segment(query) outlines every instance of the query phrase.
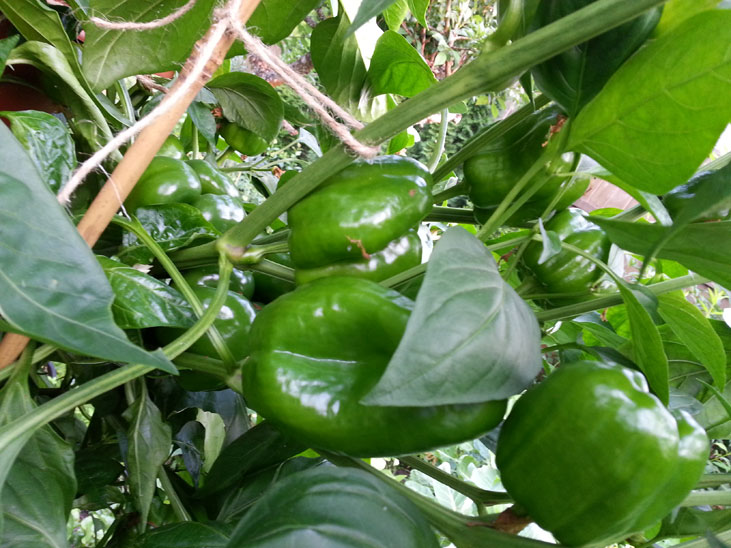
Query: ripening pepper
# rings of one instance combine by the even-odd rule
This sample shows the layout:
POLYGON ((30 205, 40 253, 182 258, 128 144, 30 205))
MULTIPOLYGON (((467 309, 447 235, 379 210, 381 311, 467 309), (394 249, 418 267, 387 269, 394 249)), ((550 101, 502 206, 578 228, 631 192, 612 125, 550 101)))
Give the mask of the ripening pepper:
POLYGON ((125 201, 125 207, 133 213, 138 207, 175 203, 193 203, 201 194, 201 183, 195 171, 183 161, 174 158, 163 156, 156 156, 150 163, 125 201))
MULTIPOLYGON (((484 148, 479 153, 465 161, 463 167, 464 179, 469 187, 469 196, 475 207, 475 218, 482 223, 504 199, 514 186, 542 154, 552 126, 560 122, 560 112, 554 106, 534 113, 518 124, 504 135, 484 148)), ((564 185, 568 185, 555 207, 559 211, 569 206, 584 193, 589 184, 589 178, 575 178, 569 181, 569 177, 554 175, 549 178, 521 209, 508 220, 508 224, 515 226, 540 216, 564 185)), ((528 188, 538 178, 560 172, 572 172, 575 157, 574 153, 566 153, 545 166, 524 188, 528 188)))
POLYGON ((373 160, 356 162, 328 179, 317 189, 290 209, 288 215, 290 229, 289 244, 291 257, 297 271, 298 281, 308 281, 317 277, 331 274, 361 276, 378 281, 421 263, 421 244, 417 236, 409 233, 432 208, 431 177, 426 167, 414 160, 398 156, 383 156, 373 160))
MULTIPOLYGON (((532 68, 531 73, 538 89, 559 105, 572 117, 601 90, 612 75, 648 38, 660 19, 663 8, 659 7, 647 11, 638 17, 585 42, 571 48, 532 68)), ((595 0, 542 0, 533 19, 533 29, 543 27, 592 3, 595 0)))
POLYGON ((208 162, 204 160, 197 159, 185 162, 196 171, 201 183, 201 194, 207 194, 228 195, 236 198, 240 197, 238 190, 231 179, 208 162))
POLYGON ((359 402, 373 387, 382 375, 404 332, 413 302, 400 294, 368 280, 351 277, 326 277, 306 284, 272 302, 259 313, 251 331, 251 359, 243 366, 243 392, 248 405, 283 431, 312 447, 361 456, 396 455, 417 452, 473 439, 496 426, 504 415, 505 401, 494 401, 485 403, 423 407, 384 407, 364 406, 359 402))
POLYGON ((622 367, 595 362, 575 362, 562 365, 541 383, 528 390, 517 402, 501 428, 497 447, 496 460, 503 484, 510 495, 540 526, 552 532, 560 543, 571 546, 604 546, 651 527, 685 498, 702 474, 708 455, 709 445, 705 432, 687 413, 680 411, 676 419, 655 396, 649 394, 645 378, 638 372, 622 367))
POLYGON ((226 122, 222 127, 220 133, 228 145, 241 154, 248 156, 255 156, 265 151, 268 147, 268 142, 260 137, 256 134, 248 129, 231 122, 226 122))
MULTIPOLYGON (((579 294, 588 292, 592 286, 602 275, 602 270, 588 259, 564 249, 540 265, 539 261, 543 247, 540 242, 530 242, 522 258, 522 264, 549 293, 579 294)), ((555 232, 561 241, 579 248, 605 263, 608 259, 611 243, 605 233, 596 225, 592 223, 577 209, 569 209, 559 213, 545 225, 545 230, 555 232)))

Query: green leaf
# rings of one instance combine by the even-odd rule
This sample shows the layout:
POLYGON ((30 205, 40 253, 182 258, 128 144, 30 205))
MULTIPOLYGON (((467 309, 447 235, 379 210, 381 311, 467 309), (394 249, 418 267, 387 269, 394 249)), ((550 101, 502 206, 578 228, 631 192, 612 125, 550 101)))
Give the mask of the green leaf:
POLYGON ((720 0, 670 0, 664 5, 662 16, 653 34, 657 37, 671 30, 684 21, 700 12, 712 9, 718 5, 720 0))
POLYGON ((140 548, 225 548, 228 544, 230 535, 226 527, 215 522, 202 523, 198 522, 183 522, 166 525, 149 532, 142 539, 140 548))
POLYGON ((731 47, 731 11, 714 10, 701 13, 685 21, 641 50, 621 67, 594 100, 587 105, 573 123, 567 148, 589 155, 624 181, 639 189, 658 194, 666 192, 688 179, 710 152, 731 117, 731 47))
POLYGON ((426 13, 429 6, 429 0, 407 0, 408 5, 410 10, 412 14, 423 28, 428 28, 426 20, 426 13))
POLYGON ((195 101, 190 104, 187 110, 189 116, 192 123, 211 146, 215 148, 216 142, 216 122, 209 106, 201 102, 195 101))
POLYGON ((60 120, 53 115, 37 111, 23 111, 19 112, 0 112, 0 116, 7 118, 10 122, 12 132, 28 152, 42 177, 55 194, 60 188, 69 178, 76 165, 75 147, 67 126, 60 120))
MULTIPOLYGON (((161 247, 165 251, 171 251, 185 247, 197 240, 203 239, 208 240, 214 239, 221 234, 209 223, 204 219, 201 212, 190 204, 169 204, 139 208, 135 212, 137 218, 144 228, 161 247)), ((128 263, 137 263, 144 264, 152 261, 154 255, 131 233, 125 233, 122 240, 122 246, 117 254, 119 258, 128 263)))
MULTIPOLYGON (((49 427, 45 426, 35 432, 12 464, 0 495, 0 504, 3 528, 0 532, 3 548, 47 547, 58 548, 67 546, 66 535, 66 525, 76 490, 76 481, 74 473, 74 454, 72 448, 49 427)), ((35 406, 30 396, 25 378, 13 378, 0 393, 0 424, 6 424, 32 410, 35 406)))
POLYGON ((403 131, 395 136, 389 141, 387 150, 387 154, 395 154, 405 148, 408 148, 414 145, 415 141, 415 137, 407 131, 403 131))
POLYGON ((270 141, 276 137, 284 115, 284 106, 279 96, 272 86, 264 80, 252 74, 237 72, 233 72, 218 77, 206 84, 221 105, 225 118, 253 132, 265 140, 270 141))
POLYGON ((124 413, 124 417, 129 423, 127 456, 126 461, 129 477, 129 487, 135 506, 140 514, 140 521, 145 524, 155 490, 157 478, 160 468, 170 453, 172 438, 170 426, 163 421, 160 411, 149 398, 143 381, 135 384, 141 388, 141 392, 134 402, 124 413))
POLYGON ((266 44, 273 44, 287 37, 294 29, 318 4, 319 0, 301 0, 294 2, 290 0, 262 0, 248 21, 247 26, 250 31, 254 31, 266 44))
MULTIPOLYGON (((83 50, 83 69, 87 79, 94 90, 99 91, 111 86, 119 79, 127 76, 171 70, 179 70, 181 65, 190 55, 193 45, 208 28, 215 0, 199 0, 189 12, 174 21, 159 28, 140 31, 124 31, 103 29, 90 22, 84 24, 86 38, 83 50)), ((91 0, 90 6, 95 16, 109 20, 139 23, 165 17, 184 4, 186 0, 151 0, 144 2, 120 2, 116 0, 91 0)))
POLYGON ((346 36, 348 25, 347 17, 342 14, 335 18, 330 18, 318 24, 311 34, 311 56, 313 64, 322 84, 329 95, 340 105, 353 110, 357 107, 366 78, 366 69, 354 35, 346 36))
POLYGON ((104 270, 115 294, 114 302, 112 308, 117 325, 124 329, 137 329, 163 326, 170 327, 190 327, 197 320, 190 306, 178 291, 157 279, 127 265, 99 255, 97 259, 104 270))
POLYGON ((626 307, 630 326, 633 356, 634 360, 646 377, 650 387, 657 396, 667 405, 669 399, 669 368, 659 331, 648 312, 640 302, 646 297, 646 293, 640 293, 640 289, 621 282, 618 287, 626 307))
POLYGON ((17 44, 20 39, 20 35, 15 35, 0 40, 0 74, 4 70, 7 58, 12 50, 17 44))
POLYGON ((492 255, 481 242, 462 228, 456 227, 448 230, 440 239, 429 262, 424 280, 402 339, 380 380, 362 402, 368 405, 424 406, 483 402, 501 399, 519 393, 532 381, 541 368, 540 347, 540 332, 536 319, 529 307, 501 277, 492 255))
POLYGON ((435 548, 439 546, 435 535, 423 516, 411 502, 384 482, 361 470, 322 466, 292 475, 277 483, 248 511, 234 530, 227 548, 243 546, 272 547, 295 546, 299 548, 338 548, 390 546, 402 548, 435 548))
POLYGON ((672 211, 674 216, 674 232, 686 225, 699 219, 712 218, 716 219, 725 214, 731 209, 731 163, 717 170, 700 173, 692 178, 687 185, 682 185, 664 198, 669 199, 674 198, 672 211))
POLYGON ((672 329, 679 339, 683 342, 710 373, 716 386, 720 388, 724 387, 726 383, 726 356, 722 341, 714 330, 709 321, 700 310, 686 300, 683 294, 679 293, 667 294, 658 297, 659 303, 658 311, 664 320, 672 329))
POLYGON ((346 36, 350 36, 359 28, 365 24, 365 23, 379 14, 397 1, 398 0, 367 0, 361 2, 357 14, 353 19, 353 23, 348 27, 346 36))
POLYGON ((539 228, 542 239, 542 251, 537 264, 541 265, 552 257, 561 252, 562 249, 560 237, 553 231, 546 231, 541 219, 539 219, 539 228))
MULTIPOLYGON (((731 287, 731 220, 721 222, 690 224, 667 241, 657 254, 658 257, 677 261, 692 271, 716 281, 725 287, 731 287)), ((659 241, 664 238, 673 227, 665 227, 654 224, 643 224, 615 221, 592 216, 592 221, 600 226, 607 234, 611 241, 627 251, 644 255, 659 241)))
POLYGON ((717 533, 728 530, 731 526, 731 509, 720 509, 709 511, 698 508, 688 508, 682 507, 664 518, 659 532, 652 540, 656 542, 666 538, 675 538, 697 536, 703 536, 709 532, 717 533))
POLYGON ((409 8, 407 0, 395 0, 397 1, 383 11, 383 16, 389 30, 397 31, 408 14, 409 8))
POLYGON ((416 50, 407 42, 405 38, 396 32, 388 30, 378 39, 367 75, 370 86, 370 92, 374 95, 391 93, 411 97, 430 87, 436 80, 430 68, 416 50))
POLYGON ((0 123, 0 226, 4 227, 3 244, 0 248, 0 310, 4 318, 20 332, 31 337, 79 353, 115 361, 143 364, 175 372, 174 366, 161 352, 149 353, 131 343, 120 328, 115 325, 111 310, 114 295, 102 270, 91 251, 47 186, 40 178, 31 160, 6 127, 0 123))

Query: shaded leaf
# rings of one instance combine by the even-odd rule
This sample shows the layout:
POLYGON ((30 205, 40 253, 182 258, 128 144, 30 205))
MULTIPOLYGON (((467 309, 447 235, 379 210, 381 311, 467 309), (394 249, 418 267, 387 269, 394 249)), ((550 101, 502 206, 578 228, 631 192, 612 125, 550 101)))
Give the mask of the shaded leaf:
POLYGON ((142 539, 140 548, 223 548, 227 546, 230 534, 226 527, 214 522, 203 523, 197 522, 183 522, 166 525, 149 532, 142 539))
POLYGON ((77 496, 99 490, 116 481, 122 473, 124 469, 121 463, 119 446, 115 443, 96 447, 87 447, 78 451, 75 456, 74 468, 78 483, 77 496))
POLYGON ((183 425, 174 438, 175 444, 180 448, 185 466, 193 481, 194 484, 197 488, 203 461, 205 429, 201 423, 197 421, 189 421, 183 425))
MULTIPOLYGON (((200 38, 208 28, 214 0, 198 0, 190 11, 181 17, 159 28, 140 31, 124 31, 103 29, 90 22, 83 24, 86 36, 83 52, 83 70, 92 88, 98 91, 106 88, 122 77, 171 70, 179 70, 180 66, 190 55, 194 42, 200 38)), ((183 5, 186 0, 149 0, 145 2, 120 2, 116 0, 93 0, 90 5, 95 16, 113 21, 136 22, 146 22, 164 17, 183 5)))
POLYGON ((279 96, 272 86, 264 80, 252 74, 237 72, 233 72, 217 77, 206 84, 220 104, 226 119, 239 125, 251 131, 267 141, 271 141, 277 135, 284 116, 284 106, 279 96))
POLYGON ((658 310, 663 319, 672 329, 679 339, 683 342, 710 373, 717 387, 722 388, 726 383, 726 357, 722 341, 716 333, 708 320, 700 310, 686 300, 683 294, 681 292, 658 296, 659 304, 658 310))
POLYGON ((688 508, 682 507, 663 519, 659 533, 653 538, 653 542, 666 538, 681 537, 686 537, 706 534, 708 532, 721 532, 727 530, 731 525, 731 509, 721 509, 710 511, 705 511, 698 508, 688 508))
POLYGON ((424 517, 411 502, 384 482, 364 471, 326 466, 322 466, 292 475, 277 483, 248 511, 232 533, 228 548, 243 546, 273 547, 294 546, 301 548, 348 548, 356 546, 397 546, 401 548, 435 548, 439 546, 436 537, 424 517))
POLYGON ((11 51, 17 44, 20 39, 20 35, 15 35, 0 40, 0 74, 4 70, 7 59, 11 51))
POLYGON ((501 399, 520 392, 530 383, 541 368, 540 345, 540 331, 534 315, 528 306, 501 277, 492 255, 482 243, 462 228, 456 227, 450 229, 441 237, 428 264, 426 274, 404 334, 381 379, 363 401, 367 405, 428 406, 444 404, 475 403, 501 399))
POLYGON ((412 14, 415 18, 424 28, 428 28, 426 17, 426 13, 429 6, 429 0, 407 0, 408 5, 410 10, 412 14))
POLYGON ((215 147, 216 143, 216 122, 210 108, 205 104, 197 101, 193 101, 188 108, 187 112, 192 122, 204 138, 209 142, 211 146, 215 147))
POLYGON ((378 39, 367 75, 370 86, 370 92, 374 95, 391 93, 411 97, 430 87, 436 80, 431 70, 419 53, 409 44, 405 38, 396 32, 388 30, 378 39))
POLYGON ((111 310, 114 295, 104 274, 95 257, 47 186, 40 178, 31 160, 6 127, 0 123, 0 224, 3 228, 3 244, 0 248, 0 311, 3 317, 20 332, 34 338, 79 353, 115 361, 145 364, 175 373, 174 365, 160 352, 149 353, 131 343, 121 329, 115 325, 111 310))
POLYGON ((688 19, 641 50, 621 67, 594 100, 585 107, 573 123, 568 148, 588 154, 624 181, 639 189, 658 194, 666 192, 688 179, 711 150, 731 117, 731 59, 731 12, 713 9, 688 19))
POLYGON ((191 327, 196 318, 189 304, 178 291, 163 282, 136 269, 102 256, 96 257, 104 270, 115 294, 115 298, 112 307, 116 323, 123 329, 135 329, 164 326, 171 327, 191 327))
POLYGON ((75 147, 67 126, 60 120, 53 115, 37 111, 22 111, 20 112, 0 112, 0 116, 7 118, 10 122, 13 134, 28 152, 38 169, 39 173, 55 194, 60 188, 69 178, 76 165, 75 147))
POLYGON ((288 0, 262 0, 247 22, 247 27, 252 30, 267 44, 273 44, 287 37, 294 29, 318 4, 319 0, 299 0, 295 2, 288 0))
POLYGON ((398 0, 368 0, 366 1, 362 1, 356 15, 353 19, 353 22, 347 30, 347 35, 349 36, 371 19, 375 17, 398 0))
POLYGON ((539 228, 542 239, 542 249, 541 254, 538 260, 538 264, 541 265, 554 256, 561 252, 562 248, 560 239, 557 233, 553 231, 546 231, 541 219, 539 217, 539 228))

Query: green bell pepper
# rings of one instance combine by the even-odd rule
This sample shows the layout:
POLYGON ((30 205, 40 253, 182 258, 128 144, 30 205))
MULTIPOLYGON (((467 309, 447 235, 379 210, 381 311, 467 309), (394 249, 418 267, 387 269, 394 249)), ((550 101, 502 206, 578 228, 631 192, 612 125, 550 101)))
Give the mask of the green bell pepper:
POLYGON ((192 205, 201 211, 204 218, 222 233, 242 221, 245 216, 244 204, 241 199, 227 195, 209 194, 203 194, 194 201, 192 205))
POLYGON ((183 161, 165 156, 155 156, 125 201, 125 206, 130 212, 134 212, 137 208, 145 206, 175 203, 193 203, 201 194, 201 183, 194 170, 183 161))
MULTIPOLYGON (((268 303, 272 301, 278 297, 295 289, 295 282, 283 279, 258 271, 254 271, 253 274, 255 285, 255 289, 253 298, 255 302, 268 303)), ((266 255, 265 259, 269 260, 278 264, 292 268, 294 267, 289 253, 274 253, 266 255)))
POLYGON ((530 389, 518 400, 502 427, 499 435, 496 458, 502 481, 509 494, 542 527, 552 532, 561 543, 572 546, 604 546, 652 526, 683 500, 702 474, 710 447, 704 431, 690 416, 681 411, 677 421, 656 397, 648 393, 646 381, 640 373, 626 368, 594 362, 565 363, 540 384, 530 389))
POLYGON ((220 133, 228 145, 241 154, 248 156, 255 156, 265 151, 268 147, 268 142, 253 132, 245 128, 234 123, 226 122, 221 128, 220 133))
POLYGON ((704 171, 693 176, 688 182, 673 189, 662 197, 662 202, 673 219, 677 219, 681 212, 687 208, 692 210, 698 207, 697 202, 706 205, 705 210, 695 217, 695 221, 731 220, 731 195, 728 191, 731 186, 731 163, 715 171, 704 171))
POLYGON ((243 367, 243 391, 247 404, 286 433, 313 447, 360 456, 395 455, 417 452, 473 439, 496 426, 504 415, 505 401, 497 401, 475 404, 422 407, 371 407, 359 403, 381 377, 404 332, 413 302, 394 291, 367 280, 351 277, 326 277, 306 284, 272 302, 259 313, 251 331, 251 358, 243 367))
POLYGON ((165 156, 179 160, 183 160, 185 157, 185 149, 181 141, 175 135, 169 135, 158 150, 157 156, 165 156))
MULTIPOLYGON (((638 17, 572 48, 532 68, 531 73, 538 88, 567 112, 573 116, 601 90, 612 75, 648 38, 660 19, 662 7, 649 10, 638 17)), ((595 0, 543 0, 540 5, 533 20, 533 29, 545 26, 593 2, 595 0)))
MULTIPOLYGON (((522 259, 522 264, 549 293, 565 294, 578 294, 587 293, 603 273, 599 267, 588 259, 564 249, 540 265, 539 261, 543 247, 540 242, 529 242, 522 259)), ((560 241, 575 246, 604 262, 608 259, 611 243, 605 233, 588 219, 577 209, 569 209, 559 213, 545 225, 545 229, 556 233, 560 241)))
POLYGON ((186 163, 195 170, 201 182, 201 190, 202 194, 209 194, 228 195, 236 198, 240 197, 238 190, 229 177, 204 160, 188 160, 186 163))
POLYGON ((312 270, 303 276, 311 280, 316 270, 335 264, 334 270, 341 275, 365 275, 374 280, 381 280, 396 273, 396 269, 404 269, 419 264, 420 256, 413 236, 408 237, 409 245, 395 244, 383 254, 392 257, 400 253, 400 259, 380 257, 371 265, 371 259, 409 231, 430 211, 432 205, 431 177, 426 167, 414 160, 398 156, 384 156, 373 160, 357 162, 328 179, 317 189, 290 209, 288 215, 290 229, 289 246, 292 260, 297 270, 312 270))
MULTIPOLYGON (((218 265, 210 265, 189 270, 183 272, 183 275, 188 284, 192 286, 202 286, 216 289, 219 281, 218 265)), ((239 294, 247 299, 251 299, 254 293, 255 286, 253 273, 248 270, 242 270, 234 268, 231 274, 229 284, 229 290, 239 294)))

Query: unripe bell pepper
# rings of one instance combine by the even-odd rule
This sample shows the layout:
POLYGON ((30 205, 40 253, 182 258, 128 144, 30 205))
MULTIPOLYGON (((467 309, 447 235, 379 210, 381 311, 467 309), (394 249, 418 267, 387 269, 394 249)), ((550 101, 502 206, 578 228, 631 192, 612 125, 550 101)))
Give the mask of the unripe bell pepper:
POLYGON ((205 220, 212 224, 216 229, 223 233, 243 220, 245 213, 244 205, 241 199, 227 195, 209 194, 203 194, 195 200, 192 205, 200 210, 205 220))
POLYGON ((243 367, 243 392, 248 405, 283 431, 312 447, 361 456, 396 455, 416 452, 473 439, 496 426, 504 415, 505 401, 494 401, 485 403, 423 407, 374 407, 359 403, 381 377, 404 332, 413 302, 400 294, 368 280, 351 277, 326 277, 306 284, 272 302, 259 313, 251 331, 251 359, 243 367))
POLYGON ((226 143, 241 154, 248 156, 255 156, 265 151, 268 147, 268 142, 246 128, 230 122, 226 122, 222 127, 220 132, 226 143))
POLYGON ((138 207, 175 203, 193 203, 201 194, 201 183, 194 170, 183 161, 165 156, 155 156, 125 201, 125 206, 130 212, 134 212, 138 207))
MULTIPOLYGON (((217 265, 209 265, 189 270, 184 271, 183 275, 188 284, 192 286, 202 286, 215 289, 218 285, 219 281, 219 271, 217 265)), ((233 269, 230 277, 229 286, 229 290, 239 294, 243 296, 247 299, 251 299, 254 292, 254 276, 252 272, 248 270, 233 269)))
MULTIPOLYGON (((396 273, 393 267, 384 269, 368 266, 371 258, 401 238, 431 210, 431 177, 426 167, 414 160, 398 156, 384 156, 373 160, 356 162, 328 179, 317 189, 290 209, 288 215, 290 229, 289 244, 292 261, 298 270, 310 270, 309 279, 316 270, 336 264, 337 274, 359 276, 366 272, 369 279, 380 280, 396 273)), ((403 257, 398 259, 399 271, 419 264, 421 258, 414 245, 394 245, 388 254, 400 253, 403 257)), ((378 260, 385 267, 396 264, 396 259, 378 260)))
POLYGON ((508 492, 539 525, 551 532, 563 544, 571 546, 605 546, 652 526, 683 500, 702 474, 708 454, 709 445, 704 431, 690 416, 681 412, 677 421, 656 397, 648 393, 646 381, 640 373, 629 369, 595 362, 576 362, 562 365, 543 382, 527 391, 516 403, 500 431, 496 456, 502 481, 508 492))
POLYGON ((202 194, 209 194, 228 195, 237 198, 241 197, 232 180, 222 172, 204 160, 197 159, 185 162, 196 171, 201 183, 201 190, 202 194))
MULTIPOLYGON (((536 280, 550 293, 574 293, 578 294, 589 291, 592 286, 601 276, 603 272, 599 267, 588 259, 569 250, 564 249, 540 265, 539 261, 543 247, 540 242, 531 242, 526 248, 522 261, 523 267, 532 273, 536 280)), ((607 261, 611 244, 605 233, 588 219, 577 209, 569 209, 559 213, 545 225, 545 230, 555 232, 561 241, 581 249, 603 262, 607 261)))
POLYGON ((169 135, 158 150, 157 156, 164 156, 180 160, 185 159, 185 150, 181 141, 175 135, 169 135))

